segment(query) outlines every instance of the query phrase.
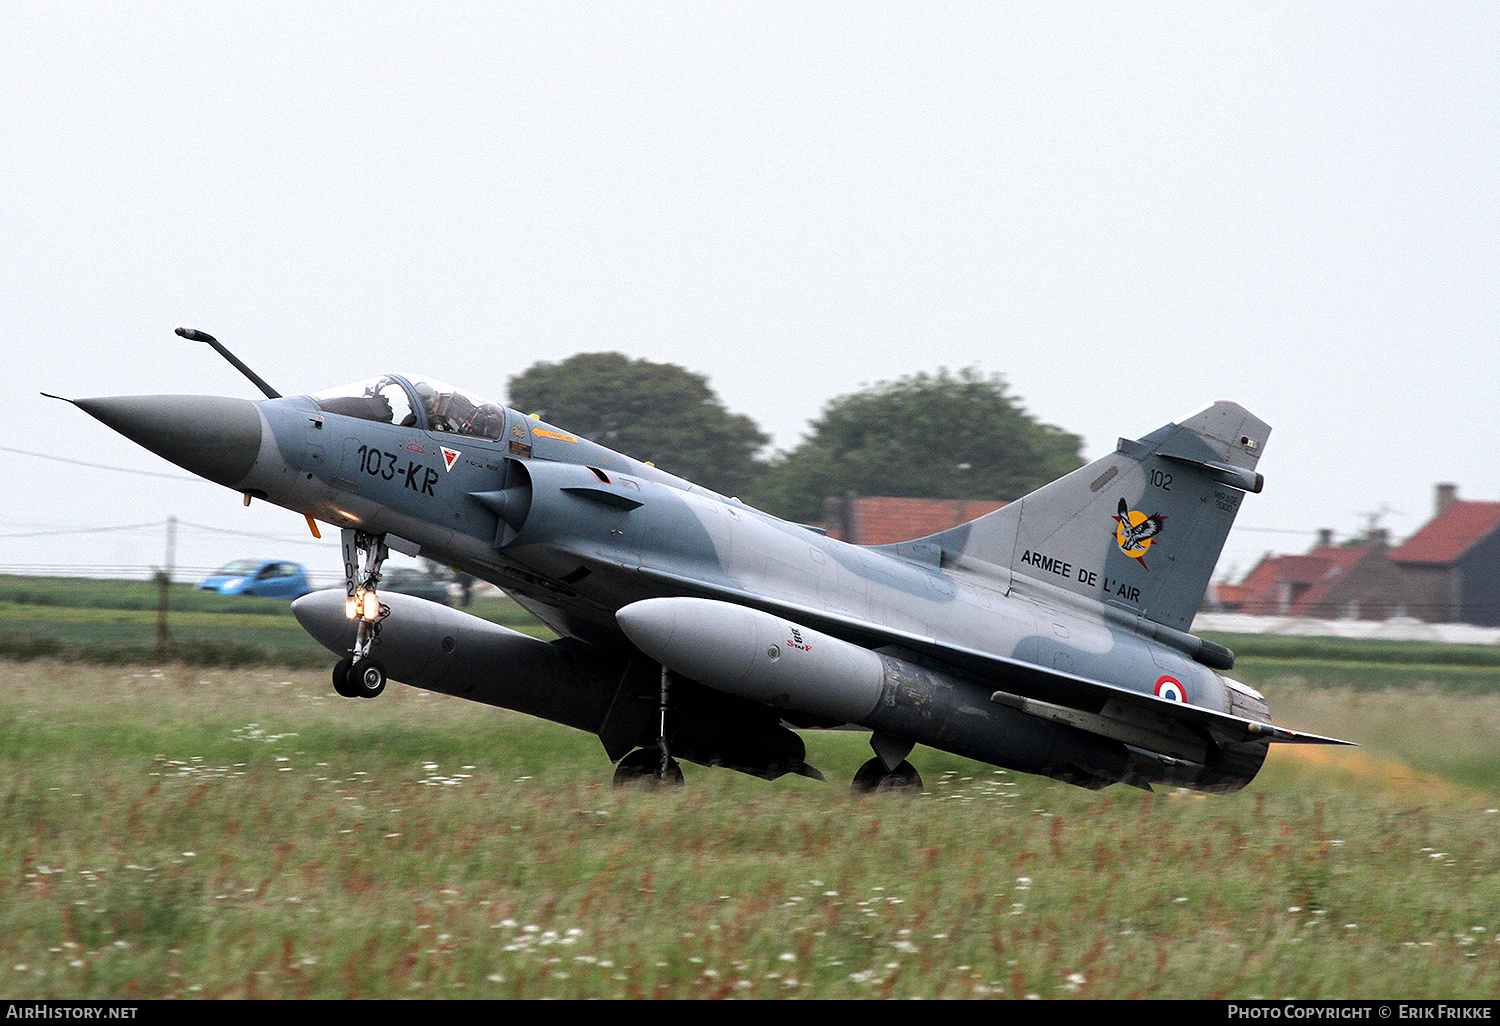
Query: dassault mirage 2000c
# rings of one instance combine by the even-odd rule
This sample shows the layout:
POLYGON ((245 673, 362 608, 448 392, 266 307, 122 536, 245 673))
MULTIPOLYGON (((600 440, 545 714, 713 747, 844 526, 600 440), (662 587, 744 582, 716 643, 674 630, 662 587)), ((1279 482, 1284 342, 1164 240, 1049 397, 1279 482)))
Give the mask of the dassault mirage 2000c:
POLYGON ((1220 401, 1154 431, 984 517, 929 537, 892 545, 854 546, 772 516, 539 420, 428 378, 392 374, 311 395, 281 396, 206 334, 179 328, 180 335, 212 344, 267 395, 261 400, 206 396, 138 396, 71 400, 90 415, 179 466, 244 494, 341 528, 346 586, 297 599, 293 612, 316 640, 343 657, 332 672, 335 690, 348 697, 376 697, 391 680, 556 721, 598 735, 620 779, 682 779, 678 759, 774 778, 788 772, 816 777, 798 729, 854 725, 869 730, 874 757, 855 774, 856 791, 921 787, 907 756, 917 744, 1091 788, 1163 784, 1214 792, 1237 791, 1257 775, 1271 742, 1347 743, 1273 726, 1261 694, 1221 673, 1234 665, 1231 651, 1188 632, 1242 498, 1263 488, 1256 468, 1270 429, 1240 406, 1220 401), (548 643, 432 602, 377 590, 389 549, 430 558, 497 585, 561 636, 548 643))

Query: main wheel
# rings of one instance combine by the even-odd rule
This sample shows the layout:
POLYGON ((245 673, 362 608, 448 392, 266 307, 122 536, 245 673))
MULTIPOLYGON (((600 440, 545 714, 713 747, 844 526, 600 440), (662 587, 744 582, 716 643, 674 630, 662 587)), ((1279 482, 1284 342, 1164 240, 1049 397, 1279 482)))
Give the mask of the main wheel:
POLYGON ((383 692, 387 679, 385 670, 378 661, 367 659, 355 660, 348 672, 348 687, 357 697, 374 698, 383 692))
POLYGON ((614 786, 619 787, 634 784, 682 786, 684 779, 680 766, 675 759, 668 757, 665 778, 661 777, 661 753, 657 747, 637 749, 626 755, 617 765, 613 780, 614 786))
POLYGON ((923 783, 919 773, 912 764, 904 760, 892 770, 887 771, 882 761, 877 756, 861 766, 854 776, 851 791, 856 795, 879 793, 904 793, 917 794, 923 791, 923 783))

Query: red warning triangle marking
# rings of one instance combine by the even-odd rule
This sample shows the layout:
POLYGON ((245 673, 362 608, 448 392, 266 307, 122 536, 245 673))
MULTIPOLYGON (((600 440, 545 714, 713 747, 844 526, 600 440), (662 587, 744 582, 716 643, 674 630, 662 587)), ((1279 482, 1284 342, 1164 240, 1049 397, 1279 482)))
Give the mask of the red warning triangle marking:
POLYGON ((461 455, 460 451, 451 449, 444 446, 440 448, 448 471, 454 464, 461 455))

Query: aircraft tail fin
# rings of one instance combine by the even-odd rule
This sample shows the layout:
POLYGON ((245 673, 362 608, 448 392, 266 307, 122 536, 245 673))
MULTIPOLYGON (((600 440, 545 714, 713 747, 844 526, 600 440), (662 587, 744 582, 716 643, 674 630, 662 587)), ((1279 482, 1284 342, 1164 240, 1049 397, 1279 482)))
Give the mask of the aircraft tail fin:
POLYGON ((1041 580, 1122 608, 1173 628, 1187 630, 1196 614, 1245 492, 1260 492, 1264 480, 1255 469, 1271 429, 1236 403, 1217 402, 1134 441, 1121 439, 1115 452, 1047 485, 989 515, 923 540, 941 548, 944 557, 983 571, 987 565, 1008 579, 1017 576, 1041 580))

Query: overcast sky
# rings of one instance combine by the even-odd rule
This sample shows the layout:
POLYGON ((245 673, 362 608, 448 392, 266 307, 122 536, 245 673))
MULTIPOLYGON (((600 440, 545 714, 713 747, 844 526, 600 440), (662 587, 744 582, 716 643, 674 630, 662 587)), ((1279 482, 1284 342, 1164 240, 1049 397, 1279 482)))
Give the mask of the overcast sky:
POLYGON ((1083 436, 1090 459, 1214 399, 1235 399, 1271 424, 1264 493, 1247 501, 1221 567, 1245 571, 1264 550, 1304 551, 1318 526, 1351 535, 1375 512, 1398 539, 1427 521, 1435 481, 1456 481, 1462 497, 1500 499, 1500 295, 1500 5, 1489 3, 677 3, 9 3, 0 14, 0 323, 5 351, 0 523, 4 567, 159 565, 162 529, 19 536, 183 519, 178 563, 195 568, 251 555, 292 557, 334 572, 337 544, 310 545, 301 518, 208 484, 93 469, 25 452, 165 474, 176 470, 74 409, 37 394, 259 393, 206 347, 173 336, 179 324, 213 332, 283 393, 310 391, 392 370, 420 370, 499 400, 515 372, 580 351, 615 350, 704 372, 730 409, 750 415, 789 449, 828 399, 876 381, 945 366, 1001 373, 1035 416, 1083 436))

